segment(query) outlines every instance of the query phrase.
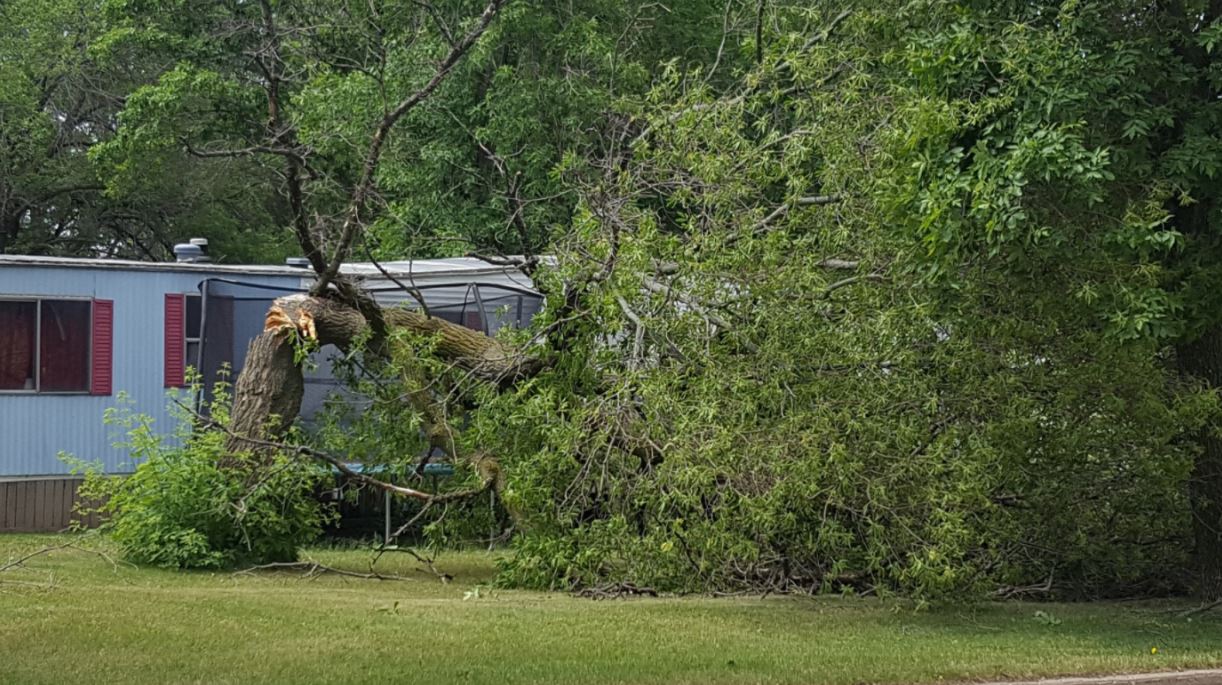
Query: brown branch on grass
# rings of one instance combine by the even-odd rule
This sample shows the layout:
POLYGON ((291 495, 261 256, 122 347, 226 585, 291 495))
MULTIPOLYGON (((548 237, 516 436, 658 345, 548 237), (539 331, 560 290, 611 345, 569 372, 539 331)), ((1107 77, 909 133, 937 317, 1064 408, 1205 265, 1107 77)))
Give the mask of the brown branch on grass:
POLYGON ((0 567, 0 573, 10 569, 20 567, 25 561, 38 556, 48 554, 55 551, 71 547, 71 543, 63 543, 65 544, 45 547, 34 552, 27 554, 0 567))
POLYGON ((101 551, 84 548, 70 542, 45 547, 27 554, 0 567, 0 572, 6 571, 20 567, 27 561, 38 556, 47 555, 53 552, 66 549, 70 549, 99 556, 111 564, 114 570, 117 570, 119 565, 113 558, 101 551))
MULTIPOLYGON (((377 550, 375 555, 370 561, 370 571, 373 572, 373 566, 385 552, 400 552, 408 554, 418 561, 426 566, 430 572, 444 584, 447 584, 454 579, 452 575, 441 571, 435 567, 433 559, 422 556, 413 549, 409 547, 400 547, 396 545, 382 545, 377 550)), ((427 511, 428 505, 425 508, 427 511)))
POLYGON ((394 580, 399 581, 408 580, 408 578, 394 574, 383 574, 374 572, 366 573, 350 571, 331 567, 312 560, 296 562, 274 562, 252 566, 248 568, 233 572, 233 575, 256 575, 256 571, 287 571, 296 570, 301 571, 304 578, 313 578, 328 574, 371 580, 394 580))
MULTIPOLYGON (((9 586, 21 586, 43 591, 50 591, 59 586, 53 573, 48 573, 48 578, 46 582, 27 581, 23 580, 5 579, 0 579, 0 586, 8 585, 9 586)), ((8 590, 3 590, 0 588, 4 592, 8 592, 8 590)))
POLYGON ((1000 599, 1012 599, 1016 597, 1035 595, 1048 595, 1053 591, 1054 583, 1054 574, 1051 572, 1047 579, 1042 583, 1023 586, 1004 586, 997 589, 993 594, 1000 599))
POLYGON ((658 597, 659 593, 655 589, 645 586, 639 586, 629 582, 622 582, 605 585, 586 587, 573 592, 574 596, 595 600, 610 599, 621 599, 636 596, 658 597))
POLYGON ((1177 615, 1178 618, 1188 618, 1205 613, 1222 606, 1222 598, 1212 601, 1182 612, 1177 615))

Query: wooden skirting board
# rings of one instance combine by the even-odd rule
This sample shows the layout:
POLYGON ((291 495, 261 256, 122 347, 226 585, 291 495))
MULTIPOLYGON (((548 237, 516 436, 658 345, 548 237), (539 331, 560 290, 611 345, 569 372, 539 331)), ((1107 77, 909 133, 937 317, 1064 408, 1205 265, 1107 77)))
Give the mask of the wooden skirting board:
POLYGON ((58 532, 66 529, 78 521, 87 527, 95 527, 98 523, 98 517, 95 513, 83 518, 73 510, 81 500, 78 490, 82 480, 79 476, 12 480, 0 480, 0 533, 13 532, 58 532))

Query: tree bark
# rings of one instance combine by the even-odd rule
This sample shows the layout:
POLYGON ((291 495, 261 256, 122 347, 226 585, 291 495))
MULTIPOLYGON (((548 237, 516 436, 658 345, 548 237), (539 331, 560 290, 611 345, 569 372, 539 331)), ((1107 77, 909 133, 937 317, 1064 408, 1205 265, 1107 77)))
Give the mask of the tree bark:
POLYGON ((304 392, 304 380, 301 367, 296 361, 291 331, 273 328, 266 330, 250 342, 244 366, 235 384, 232 412, 231 432, 226 448, 230 453, 252 449, 252 445, 238 436, 245 436, 262 439, 283 434, 299 414, 304 392))
MULTIPOLYGON (((482 333, 442 319, 404 308, 382 309, 382 316, 388 331, 406 330, 419 334, 437 336, 436 352, 440 357, 470 372, 478 378, 497 383, 505 383, 536 374, 542 366, 538 360, 506 346, 496 339, 482 333)), ((346 349, 370 323, 357 309, 332 299, 302 295, 293 295, 276 300, 269 312, 264 329, 293 327, 308 338, 316 340, 322 345, 331 344, 346 349)))
MULTIPOLYGON (((1196 439, 1200 450, 1195 461, 1189 485, 1195 543, 1195 558, 1198 575, 1198 589, 1204 600, 1222 599, 1222 436, 1215 425, 1208 425, 1201 430, 1196 439)), ((1194 341, 1177 345, 1177 359, 1181 373, 1206 384, 1211 389, 1222 390, 1222 326, 1214 326, 1194 341)))

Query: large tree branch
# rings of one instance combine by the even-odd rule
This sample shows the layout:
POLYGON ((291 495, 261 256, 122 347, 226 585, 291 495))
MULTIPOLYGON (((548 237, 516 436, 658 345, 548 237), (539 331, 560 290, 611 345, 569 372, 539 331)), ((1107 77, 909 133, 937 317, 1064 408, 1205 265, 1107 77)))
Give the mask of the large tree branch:
MULTIPOLYGON (((383 310, 387 328, 407 330, 418 334, 436 336, 436 354, 441 358, 469 372, 476 378, 500 384, 536 374, 543 366, 538 359, 507 346, 495 338, 457 324, 410 309, 396 307, 383 310)), ((359 309, 333 299, 301 295, 293 295, 277 299, 267 315, 264 331, 291 330, 322 345, 333 344, 341 348, 348 348, 370 323, 359 309)))
POLYGON ((310 293, 317 295, 323 294, 336 278, 358 232, 365 224, 363 214, 374 189, 376 174, 387 137, 392 129, 402 117, 430 96, 436 90, 462 58, 485 32, 500 9, 508 0, 491 0, 480 16, 475 26, 459 41, 451 49, 428 82, 385 114, 375 130, 363 162, 360 177, 351 194, 339 238, 324 269, 316 269, 318 278, 310 293))
MULTIPOLYGON (((280 88, 282 80, 280 49, 280 36, 273 9, 269 0, 260 0, 263 29, 267 36, 268 62, 258 57, 255 61, 265 76, 268 114, 267 129, 274 146, 264 146, 269 151, 295 147, 296 133, 293 127, 284 125, 280 102, 280 88)), ((295 236, 307 259, 317 274, 328 267, 323 253, 311 234, 302 185, 301 174, 305 161, 299 154, 284 154, 285 180, 295 236)))
MULTIPOLYGON (((293 295, 276 300, 267 315, 264 332, 251 341, 243 370, 234 387, 234 431, 242 436, 259 437, 284 433, 300 411, 305 381, 295 353, 294 341, 300 339, 316 341, 320 345, 332 344, 342 349, 350 348, 373 323, 357 308, 333 299, 301 295, 293 295)), ((435 353, 444 360, 469 373, 473 378, 508 386, 520 378, 534 376, 543 366, 540 360, 505 345, 497 339, 448 321, 403 308, 380 310, 381 322, 390 330, 401 329, 435 337, 435 353)), ((241 444, 231 441, 231 451, 241 450, 241 444)))

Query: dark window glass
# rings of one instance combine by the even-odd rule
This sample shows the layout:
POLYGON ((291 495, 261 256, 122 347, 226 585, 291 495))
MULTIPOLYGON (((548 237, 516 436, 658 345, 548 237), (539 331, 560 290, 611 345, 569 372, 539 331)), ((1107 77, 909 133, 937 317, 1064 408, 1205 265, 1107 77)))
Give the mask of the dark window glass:
POLYGON ((199 354, 200 342, 186 342, 185 351, 186 357, 184 366, 198 369, 199 363, 199 354))
POLYGON ((35 390, 34 374, 36 313, 37 304, 33 302, 0 301, 0 390, 35 390))
POLYGON ((91 318, 91 303, 87 301, 68 301, 42 300, 41 305, 41 319, 39 341, 39 365, 40 369, 39 390, 43 392, 64 392, 87 391, 89 387, 89 361, 91 318))
MULTIPOLYGON (((185 298, 185 338, 200 338, 202 315, 202 300, 201 296, 188 294, 185 298)), ((193 363, 193 358, 188 355, 187 364, 193 363)))

